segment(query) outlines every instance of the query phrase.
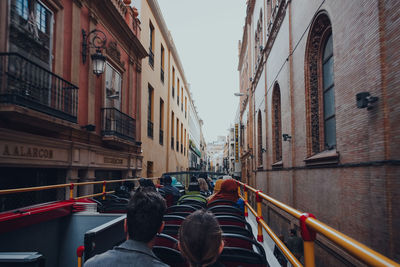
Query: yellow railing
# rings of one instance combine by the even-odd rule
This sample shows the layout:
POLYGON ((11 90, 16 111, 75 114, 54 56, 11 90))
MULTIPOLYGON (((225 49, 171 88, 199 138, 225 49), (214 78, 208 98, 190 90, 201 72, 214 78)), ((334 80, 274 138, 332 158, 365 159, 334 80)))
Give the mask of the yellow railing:
MULTIPOLYGON (((131 179, 109 180, 107 180, 90 182, 72 183, 61 184, 44 186, 32 187, 0 190, 0 195, 12 194, 19 193, 45 190, 63 188, 69 188, 69 200, 76 200, 80 199, 93 197, 98 196, 103 196, 103 201, 108 193, 109 194, 115 193, 115 191, 106 191, 106 184, 118 183, 122 182, 131 181, 137 181, 141 178, 135 178, 131 179), (78 197, 74 197, 74 188, 77 186, 94 185, 96 184, 101 184, 103 185, 101 193, 92 194, 78 197)), ((159 184, 159 177, 154 177, 152 178, 148 178, 146 179, 156 180, 157 184, 159 184)))
POLYGON ((238 181, 240 193, 240 186, 243 186, 244 195, 245 207, 245 215, 247 214, 247 210, 249 210, 256 216, 258 225, 258 240, 262 242, 262 231, 261 227, 264 228, 269 235, 291 263, 294 266, 302 266, 298 260, 289 250, 280 239, 276 236, 263 219, 262 212, 261 201, 265 200, 296 218, 300 220, 301 233, 304 244, 304 262, 307 267, 315 267, 314 244, 317 233, 321 234, 333 242, 353 256, 357 258, 361 261, 371 266, 395 266, 400 267, 400 264, 399 264, 384 256, 355 240, 341 233, 316 219, 312 214, 301 212, 245 184, 238 181), (256 212, 248 202, 248 195, 247 191, 252 191, 256 196, 257 210, 256 212))

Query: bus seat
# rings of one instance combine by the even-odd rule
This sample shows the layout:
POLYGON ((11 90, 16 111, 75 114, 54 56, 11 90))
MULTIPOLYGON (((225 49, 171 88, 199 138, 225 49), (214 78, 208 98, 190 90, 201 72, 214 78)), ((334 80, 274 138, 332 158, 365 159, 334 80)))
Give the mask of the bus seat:
POLYGON ((173 237, 174 238, 178 238, 178 234, 180 225, 165 224, 164 228, 162 232, 164 234, 166 234, 173 237))
POLYGON ((185 218, 185 217, 180 216, 176 215, 173 215, 167 214, 163 216, 163 221, 164 221, 166 225, 181 225, 181 224, 185 218))
POLYGON ((174 205, 167 208, 167 212, 165 213, 169 214, 171 212, 191 212, 189 213, 196 211, 197 209, 191 206, 187 205, 174 205))
POLYGON ((264 249, 262 245, 253 239, 251 239, 242 235, 238 234, 223 233, 222 236, 225 243, 225 247, 236 247, 243 248, 251 250, 253 250, 253 246, 255 247, 258 253, 264 256, 265 259, 266 255, 266 254, 264 249))
POLYGON ((220 225, 234 225, 246 228, 251 231, 252 231, 250 224, 244 219, 236 216, 226 215, 221 215, 217 214, 216 217, 220 225))
POLYGON ((209 208, 211 207, 224 205, 227 206, 235 206, 236 204, 235 202, 223 199, 218 199, 213 201, 212 201, 208 203, 207 202, 207 207, 209 208))
POLYGON ((235 267, 239 266, 244 267, 269 267, 268 263, 264 256, 254 251, 242 248, 232 247, 225 247, 219 257, 218 262, 222 263, 226 267, 235 267))
POLYGON ((153 246, 153 251, 156 256, 163 262, 171 266, 178 267, 184 267, 188 266, 178 250, 173 249, 168 247, 158 246, 153 246))
POLYGON ((228 233, 239 234, 243 236, 247 237, 251 239, 254 239, 254 237, 253 235, 248 229, 241 227, 233 225, 222 225, 220 226, 223 233, 228 233))
POLYGON ((206 208, 206 203, 203 202, 195 199, 186 199, 182 200, 179 204, 180 205, 190 205, 198 209, 205 208, 206 208))
POLYGON ((167 247, 175 249, 178 249, 177 243, 178 245, 178 240, 171 236, 163 233, 160 233, 159 235, 158 233, 155 239, 154 246, 160 246, 167 247))
POLYGON ((230 214, 235 214, 244 217, 244 215, 242 211, 239 208, 231 206, 225 205, 217 205, 219 206, 215 206, 208 208, 209 211, 216 215, 217 214, 225 214, 229 215, 230 214))

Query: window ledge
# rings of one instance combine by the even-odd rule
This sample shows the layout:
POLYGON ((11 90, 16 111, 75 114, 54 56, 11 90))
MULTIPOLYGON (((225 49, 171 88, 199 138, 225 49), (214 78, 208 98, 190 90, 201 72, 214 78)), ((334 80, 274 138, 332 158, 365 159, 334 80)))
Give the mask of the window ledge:
POLYGON ((339 162, 339 153, 335 150, 337 149, 333 149, 331 150, 327 150, 319 153, 307 158, 304 160, 307 166, 319 165, 336 164, 339 162))
POLYGON ((281 160, 272 164, 272 168, 282 168, 283 166, 283 161, 281 160))

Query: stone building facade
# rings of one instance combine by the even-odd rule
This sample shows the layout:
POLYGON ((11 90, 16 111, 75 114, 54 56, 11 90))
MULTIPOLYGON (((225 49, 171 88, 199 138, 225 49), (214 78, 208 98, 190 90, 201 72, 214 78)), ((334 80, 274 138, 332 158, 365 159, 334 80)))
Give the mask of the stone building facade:
MULTIPOLYGON (((399 136, 400 130, 400 93, 395 89, 400 84, 399 67, 400 52, 396 36, 400 33, 399 1, 327 1, 249 0, 243 36, 239 46, 239 70, 241 98, 241 121, 244 131, 241 144, 242 179, 273 197, 299 210, 312 213, 320 220, 392 259, 400 261, 399 239, 400 231, 399 200, 400 184, 397 178, 400 172, 399 136)), ((317 266, 360 265, 357 261, 321 236, 317 236, 316 255, 317 266)), ((264 206, 264 218, 275 231, 288 237, 288 229, 299 225, 297 220, 271 206, 264 206)))
POLYGON ((188 169, 189 165, 189 108, 191 100, 188 84, 180 58, 157 1, 153 0, 139 0, 138 4, 142 31, 140 40, 148 52, 149 58, 143 61, 142 84, 143 89, 141 110, 142 120, 143 177, 158 177, 166 172, 183 171, 188 169))
MULTIPOLYGON (((128 178, 139 176, 142 164, 140 125, 140 99, 141 59, 148 55, 139 40, 140 28, 137 11, 118 0, 13 0, 0 2, 0 162, 1 174, 0 185, 1 189, 63 183, 128 178), (97 75, 93 73, 96 50, 106 57, 103 74, 97 75)), ((48 193, 42 195, 33 193, 31 197, 40 200, 55 200, 58 192, 48 193)), ((87 186, 79 189, 76 195, 92 192, 94 186, 87 186)), ((2 208, 12 208, 12 205, 2 198, 2 208)))

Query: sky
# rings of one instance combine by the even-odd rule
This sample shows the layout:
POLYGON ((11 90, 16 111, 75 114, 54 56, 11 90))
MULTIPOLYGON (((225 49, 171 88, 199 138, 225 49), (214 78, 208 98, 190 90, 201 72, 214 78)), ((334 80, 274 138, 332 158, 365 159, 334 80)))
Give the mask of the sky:
POLYGON ((237 109, 239 100, 234 93, 239 91, 239 75, 237 70, 238 62, 238 42, 242 38, 246 7, 246 0, 158 0, 162 12, 168 28, 173 36, 174 42, 183 66, 187 82, 189 83, 194 102, 200 117, 204 122, 203 133, 207 142, 215 141, 219 135, 227 136, 229 127, 233 123, 237 109))

